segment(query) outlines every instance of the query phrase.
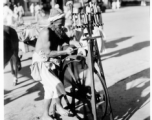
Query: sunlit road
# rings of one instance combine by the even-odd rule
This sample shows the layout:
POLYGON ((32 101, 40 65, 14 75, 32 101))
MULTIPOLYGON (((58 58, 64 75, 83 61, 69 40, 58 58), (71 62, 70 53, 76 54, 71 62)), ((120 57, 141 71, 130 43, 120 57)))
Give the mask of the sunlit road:
MULTIPOLYGON (((107 38, 106 42, 107 52, 101 56, 102 62, 107 84, 109 88, 109 92, 110 96, 115 120, 150 120, 149 106, 150 104, 150 56, 150 42, 149 33, 150 29, 149 16, 149 7, 126 7, 114 12, 110 10, 103 14, 104 28, 107 38)), ((22 60, 22 64, 23 68, 19 73, 19 84, 15 87, 12 86, 12 76, 10 72, 10 63, 6 66, 4 74, 5 74, 4 90, 5 114, 5 120, 33 120, 33 118, 42 114, 43 108, 43 89, 40 83, 34 83, 30 76, 30 71, 29 66, 31 63, 31 57, 32 53, 28 53, 23 56, 22 60)), ((72 120, 77 118, 66 118, 66 120, 72 120)))

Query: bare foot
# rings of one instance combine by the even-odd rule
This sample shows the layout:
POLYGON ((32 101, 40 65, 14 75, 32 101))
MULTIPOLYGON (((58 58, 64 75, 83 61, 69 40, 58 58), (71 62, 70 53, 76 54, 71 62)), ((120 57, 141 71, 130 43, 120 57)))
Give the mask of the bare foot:
POLYGON ((58 114, 62 115, 68 116, 68 112, 69 114, 68 110, 65 110, 61 105, 57 104, 56 103, 57 113, 60 113, 58 114))
POLYGON ((52 118, 48 115, 43 115, 40 120, 53 120, 53 118, 52 118))

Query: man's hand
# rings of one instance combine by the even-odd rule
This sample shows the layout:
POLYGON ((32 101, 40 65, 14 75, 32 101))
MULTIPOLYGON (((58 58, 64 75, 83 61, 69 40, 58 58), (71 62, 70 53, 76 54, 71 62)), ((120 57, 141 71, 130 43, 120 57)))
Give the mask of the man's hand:
POLYGON ((73 48, 69 47, 65 50, 66 53, 70 55, 71 54, 73 53, 73 48))
POLYGON ((87 55, 86 50, 82 48, 79 48, 78 51, 78 55, 88 56, 87 55))
POLYGON ((74 45, 75 47, 80 48, 81 46, 81 45, 78 41, 72 40, 71 42, 70 40, 70 45, 74 45))

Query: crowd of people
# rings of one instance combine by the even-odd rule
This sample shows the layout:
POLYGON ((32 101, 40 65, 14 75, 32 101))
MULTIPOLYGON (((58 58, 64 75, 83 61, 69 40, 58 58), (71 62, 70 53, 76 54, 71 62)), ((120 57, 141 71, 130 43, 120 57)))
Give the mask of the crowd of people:
POLYGON ((35 17, 35 20, 38 21, 40 17, 41 16, 43 11, 43 7, 42 4, 37 3, 33 4, 35 3, 31 3, 30 7, 30 11, 32 16, 35 17))
POLYGON ((18 22, 19 23, 23 23, 24 21, 23 20, 24 10, 22 6, 21 7, 20 3, 17 3, 17 6, 16 4, 12 5, 12 3, 4 3, 3 10, 4 8, 3 12, 3 16, 4 20, 3 18, 4 25, 7 25, 11 26, 15 23, 18 22))
MULTIPOLYGON (((4 2, 4 7, 3 5, 4 10, 3 14, 4 18, 3 16, 4 20, 4 25, 8 25, 11 26, 15 24, 13 23, 18 23, 23 24, 24 22, 23 17, 25 14, 25 12, 21 4, 20 3, 14 4, 10 3, 12 2, 7 3, 9 2, 4 2)), ((43 15, 42 5, 38 3, 31 3, 30 8, 29 7, 32 16, 35 17, 36 22, 40 19, 41 15, 42 17, 43 15)))

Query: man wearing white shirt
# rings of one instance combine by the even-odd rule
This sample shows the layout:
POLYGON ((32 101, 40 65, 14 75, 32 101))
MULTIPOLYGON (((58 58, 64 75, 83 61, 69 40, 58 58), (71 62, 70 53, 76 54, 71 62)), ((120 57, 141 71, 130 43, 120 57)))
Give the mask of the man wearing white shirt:
POLYGON ((3 9, 3 24, 8 26, 12 26, 14 23, 14 16, 13 12, 8 6, 5 2, 4 4, 3 9))
POLYGON ((38 16, 40 13, 40 5, 37 3, 35 7, 35 18, 37 22, 38 20, 38 16))
POLYGON ((20 3, 18 3, 18 7, 17 10, 18 8, 19 17, 19 21, 20 23, 22 19, 23 22, 23 20, 22 16, 24 15, 24 10, 22 6, 21 7, 20 3))
POLYGON ((16 19, 17 21, 19 16, 19 15, 17 6, 15 4, 14 6, 14 16, 16 19))
POLYGON ((35 8, 34 9, 34 4, 32 3, 30 7, 30 11, 32 15, 33 16, 34 16, 35 8))

